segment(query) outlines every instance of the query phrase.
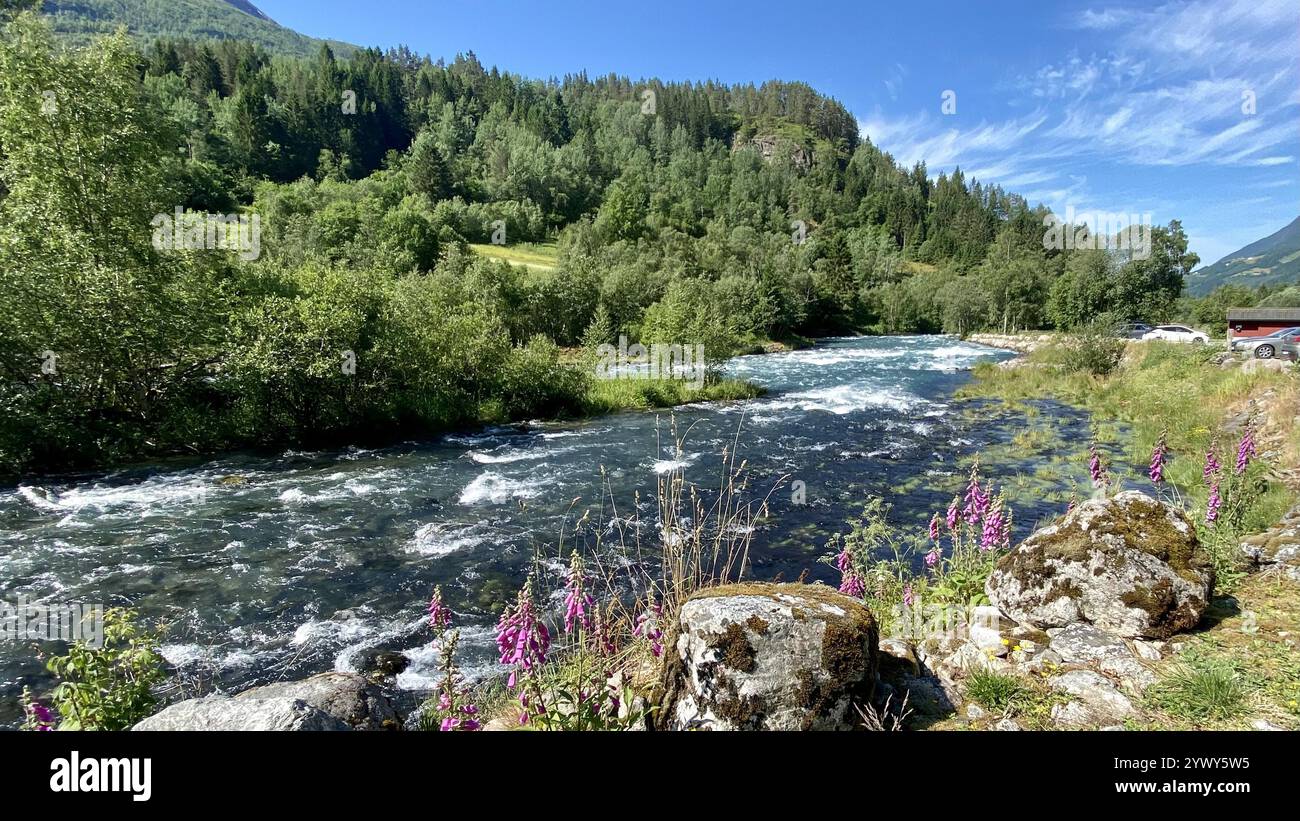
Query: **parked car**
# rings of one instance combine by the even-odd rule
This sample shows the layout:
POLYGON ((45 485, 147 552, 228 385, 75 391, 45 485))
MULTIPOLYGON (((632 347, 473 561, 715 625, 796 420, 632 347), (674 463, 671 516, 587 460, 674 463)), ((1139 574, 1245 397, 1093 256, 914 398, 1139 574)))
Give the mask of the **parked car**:
POLYGON ((1148 341, 1153 340, 1187 343, 1208 344, 1210 338, 1205 333, 1180 325, 1160 325, 1145 334, 1141 338, 1148 341))
POLYGON ((1287 341, 1281 342, 1278 347, 1277 356, 1279 358, 1287 359, 1293 362, 1300 362, 1300 337, 1290 337, 1287 341))
POLYGON ((1294 342, 1300 335, 1300 327, 1293 327, 1280 330, 1265 336, 1257 337, 1246 337, 1234 339, 1231 346, 1232 351, 1245 353, 1249 356, 1265 359, 1273 357, 1278 354, 1280 344, 1287 342, 1294 342))
POLYGON ((1126 323, 1117 326, 1113 335, 1117 338, 1139 340, 1143 338, 1145 334, 1153 330, 1153 327, 1144 323, 1126 323))

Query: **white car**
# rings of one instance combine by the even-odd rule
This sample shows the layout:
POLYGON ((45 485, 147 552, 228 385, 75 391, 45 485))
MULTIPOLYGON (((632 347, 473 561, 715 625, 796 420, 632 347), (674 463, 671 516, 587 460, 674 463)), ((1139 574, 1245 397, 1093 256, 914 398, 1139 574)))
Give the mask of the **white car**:
POLYGON ((1172 342, 1209 344, 1209 338, 1206 334, 1184 326, 1176 325, 1160 325, 1143 335, 1142 339, 1146 341, 1155 340, 1172 342))

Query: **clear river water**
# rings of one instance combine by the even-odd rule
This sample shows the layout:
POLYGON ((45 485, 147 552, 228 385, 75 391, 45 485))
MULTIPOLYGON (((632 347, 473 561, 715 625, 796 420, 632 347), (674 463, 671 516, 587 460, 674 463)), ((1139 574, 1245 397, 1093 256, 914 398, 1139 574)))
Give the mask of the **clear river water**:
MULTIPOLYGON (((466 672, 473 677, 494 671, 492 624, 539 551, 558 573, 557 543, 563 524, 602 499, 602 487, 628 511, 638 501, 641 518, 654 522, 656 475, 679 467, 691 481, 716 488, 723 448, 735 441, 749 472, 751 492, 762 496, 783 476, 788 483, 770 498, 770 514, 754 533, 748 577, 838 581, 834 570, 820 561, 828 534, 839 532, 871 493, 887 496, 895 525, 921 530, 933 511, 945 507, 965 468, 957 463, 988 447, 1007 444, 1024 422, 1024 413, 951 398, 977 361, 1011 355, 943 336, 830 338, 807 350, 732 359, 728 374, 755 381, 769 392, 752 401, 694 405, 663 412, 627 412, 574 423, 541 423, 486 429, 375 449, 249 453, 0 488, 0 601, 87 602, 135 606, 147 621, 167 621, 166 660, 190 676, 226 690, 329 669, 354 669, 363 653, 380 647, 403 652, 411 662, 396 684, 412 691, 432 686, 437 661, 424 628, 424 610, 434 584, 441 584, 461 626, 466 672), (680 454, 672 443, 670 416, 686 442, 680 454), (803 481, 804 503, 798 504, 788 484, 803 481)), ((44 691, 51 683, 29 645, 0 641, 0 725, 14 724, 23 683, 44 691)), ((1018 534, 1060 505, 1031 502, 1016 512, 1018 534)), ((1087 420, 1060 406, 1052 406, 1061 423, 1086 437, 1087 420)))

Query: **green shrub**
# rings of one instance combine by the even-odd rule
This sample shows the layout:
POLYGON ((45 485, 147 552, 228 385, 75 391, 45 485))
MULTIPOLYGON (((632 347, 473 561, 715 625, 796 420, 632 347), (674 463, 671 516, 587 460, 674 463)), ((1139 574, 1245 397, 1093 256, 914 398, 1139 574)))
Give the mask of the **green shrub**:
POLYGON ((1122 358, 1127 344, 1125 340, 1114 338, 1109 323, 1098 321, 1082 328, 1067 345, 1064 354, 1064 364, 1067 372, 1086 372, 1096 376, 1107 376, 1115 370, 1122 358))
POLYGON ((124 730, 151 714, 156 704, 152 689, 165 678, 163 660, 157 650, 159 638, 158 633, 141 631, 137 625, 135 611, 113 607, 103 613, 103 645, 97 649, 82 641, 76 642, 65 656, 53 657, 46 665, 60 680, 52 695, 52 704, 60 720, 59 730, 124 730))

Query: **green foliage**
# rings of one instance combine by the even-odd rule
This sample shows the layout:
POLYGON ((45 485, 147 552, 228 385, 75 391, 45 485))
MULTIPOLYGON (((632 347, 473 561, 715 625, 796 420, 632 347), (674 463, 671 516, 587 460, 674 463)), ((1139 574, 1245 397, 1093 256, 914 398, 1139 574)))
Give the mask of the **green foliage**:
POLYGON ((1148 690, 1147 699, 1152 706, 1174 716, 1199 721, 1221 721, 1241 715, 1246 711, 1250 687, 1245 675, 1230 659, 1200 655, 1189 655, 1179 661, 1168 675, 1148 690))
POLYGON ((626 681, 617 689, 608 684, 608 660, 595 657, 585 651, 576 651, 546 666, 538 675, 537 690, 542 694, 541 703, 544 709, 529 718, 528 728, 546 731, 620 731, 642 726, 655 708, 636 709, 637 694, 626 681))
MULTIPOLYGON (((85 43, 94 35, 110 33, 119 26, 129 23, 132 33, 145 42, 161 36, 198 38, 223 37, 251 42, 280 53, 307 56, 317 53, 322 42, 282 27, 268 19, 254 16, 238 9, 240 0, 76 0, 46 0, 43 11, 52 16, 54 29, 64 38, 76 43, 85 43)), ((329 42, 342 53, 351 52, 356 47, 334 41, 329 42)), ((20 0, 5 0, 10 4, 33 6, 42 3, 20 0)))
MULTIPOLYGON (((418 430, 627 404, 657 406, 699 394, 678 385, 593 385, 560 347, 626 334, 633 343, 703 344, 711 373, 706 391, 748 396, 752 387, 714 385, 723 358, 766 339, 864 331, 968 333, 986 327, 1010 330, 1076 320, 1050 307, 1061 269, 1079 272, 1087 252, 1045 252, 1041 213, 1019 197, 955 173, 931 180, 922 165, 906 170, 859 135, 850 112, 801 83, 770 82, 760 87, 648 82, 658 101, 655 114, 641 113, 640 84, 618 76, 547 83, 484 67, 471 53, 442 64, 406 51, 303 49, 275 41, 255 17, 215 4, 241 18, 240 41, 159 40, 137 53, 123 34, 64 54, 33 15, 18 15, 0 46, 0 180, 3 184, 0 278, 7 301, 0 318, 0 473, 80 467, 254 443, 332 440, 369 430, 418 430), (179 207, 259 217, 262 253, 254 262, 213 250, 160 251, 150 243, 152 216, 179 207), (519 248, 546 248, 540 262, 519 248)), ((1141 310, 1163 311, 1190 260, 1178 224, 1156 231, 1153 258, 1109 266, 1106 305, 1146 292, 1141 310)), ((172 33, 212 10, 208 0, 183 0, 172 33)), ((106 20, 107 7, 94 1, 80 6, 81 19, 106 20)), ((139 0, 143 30, 156 26, 156 3, 139 0)), ((55 3, 55 27, 67 25, 69 8, 55 3)))
POLYGON ((1067 372, 1076 373, 1085 373, 1095 376, 1107 376, 1117 368, 1123 357, 1127 344, 1125 340, 1115 337, 1115 323, 1108 318, 1103 317, 1080 327, 1066 343, 1063 352, 1063 363, 1067 372))
POLYGON ((1020 678, 1014 675, 998 673, 981 667, 970 670, 966 682, 966 697, 989 710, 999 713, 1009 711, 1028 695, 1028 688, 1020 678))
POLYGON ((103 646, 96 649, 79 640, 66 655, 50 659, 47 666, 60 680, 52 695, 52 704, 61 719, 58 730, 124 730, 151 714, 156 703, 152 688, 165 680, 164 663, 157 650, 159 638, 158 634, 141 630, 137 625, 135 612, 125 609, 114 608, 104 611, 103 646))

